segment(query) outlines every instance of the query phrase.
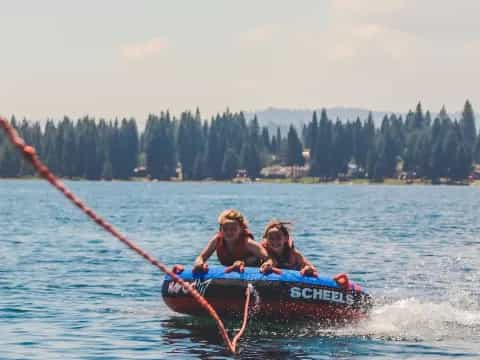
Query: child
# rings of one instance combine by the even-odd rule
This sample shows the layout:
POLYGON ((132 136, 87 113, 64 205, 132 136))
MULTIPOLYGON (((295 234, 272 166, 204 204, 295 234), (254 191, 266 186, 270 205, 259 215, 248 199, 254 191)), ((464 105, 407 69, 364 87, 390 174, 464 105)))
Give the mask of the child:
POLYGON ((254 241, 253 237, 248 229, 247 222, 243 215, 239 212, 233 209, 229 209, 222 212, 219 216, 218 220, 220 228, 218 233, 211 239, 205 248, 196 259, 193 268, 193 272, 205 272, 208 268, 206 262, 215 250, 221 264, 229 267, 226 271, 235 271, 243 272, 244 265, 251 266, 257 266, 268 258, 266 250, 258 243, 254 241))
POLYGON ((281 222, 277 220, 272 220, 267 225, 265 229, 262 242, 262 246, 266 249, 270 258, 262 264, 261 271, 266 272, 270 271, 273 267, 286 269, 297 270, 304 276, 318 276, 317 270, 315 268, 294 246, 287 227, 290 223, 281 222))

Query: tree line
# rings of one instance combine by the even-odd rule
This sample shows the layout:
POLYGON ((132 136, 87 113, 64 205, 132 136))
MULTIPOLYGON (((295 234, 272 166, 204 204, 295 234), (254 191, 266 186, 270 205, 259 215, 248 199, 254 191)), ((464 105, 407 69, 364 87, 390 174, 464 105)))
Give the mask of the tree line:
MULTIPOLYGON (((233 178, 239 168, 246 169, 250 177, 259 177, 261 168, 269 165, 300 166, 305 164, 304 150, 309 149, 309 171, 311 176, 330 180, 348 172, 349 164, 353 163, 371 180, 378 181, 395 176, 399 169, 436 182, 443 178, 458 180, 468 178, 474 162, 480 162, 480 139, 477 133, 472 105, 467 100, 460 119, 450 119, 444 107, 434 119, 429 111, 424 112, 420 103, 404 117, 393 114, 384 117, 380 127, 375 127, 372 117, 347 121, 329 119, 326 110, 312 114, 312 120, 301 129, 300 134, 292 124, 284 136, 278 127, 272 135, 267 127, 261 127, 257 118, 247 120, 242 112, 233 113, 228 110, 207 120, 202 119, 198 108, 195 112, 185 111, 178 117, 172 116, 168 111, 149 115, 144 130, 140 135, 135 118, 109 121, 86 117, 76 120, 66 117, 58 122, 48 120, 42 128, 38 122, 18 121, 13 116, 10 121, 24 139, 36 148, 40 156, 55 173, 65 178, 108 179, 128 179, 134 176, 134 168, 144 165, 152 178, 164 180, 177 176, 177 168, 180 163, 184 180, 199 180, 209 178, 220 180, 233 178)), ((3 132, 0 136, 0 177, 32 176, 34 172, 6 140, 3 132)))
POLYGON ((328 119, 326 112, 322 110, 319 121, 315 112, 311 122, 303 128, 304 145, 311 149, 311 175, 325 178, 335 178, 340 173, 346 173, 348 164, 352 160, 359 166, 363 168, 370 180, 381 181, 385 178, 394 177, 400 168, 416 177, 428 179, 437 184, 441 177, 456 181, 466 179, 471 173, 473 162, 480 162, 480 138, 477 134, 474 112, 468 100, 465 105, 460 119, 450 119, 444 106, 433 120, 430 111, 424 112, 420 103, 416 107, 415 111, 409 111, 405 117, 395 115, 385 116, 379 128, 375 128, 371 115, 363 122, 358 118, 353 122, 341 122, 338 118, 335 123, 328 119))

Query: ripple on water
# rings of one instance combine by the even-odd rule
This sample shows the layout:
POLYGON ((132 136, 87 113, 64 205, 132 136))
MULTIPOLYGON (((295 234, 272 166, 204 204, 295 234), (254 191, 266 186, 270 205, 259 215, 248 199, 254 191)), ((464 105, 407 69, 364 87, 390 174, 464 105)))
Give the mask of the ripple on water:
MULTIPOLYGON (((217 228, 217 214, 226 207, 235 207, 244 212, 257 239, 267 221, 273 217, 292 221, 296 246, 326 274, 348 271, 353 279, 362 283, 376 298, 376 305, 369 320, 354 326, 324 329, 320 324, 276 326, 252 319, 240 349, 242 358, 310 359, 349 358, 445 358, 449 357, 478 358, 480 354, 480 292, 473 284, 479 283, 480 223, 480 198, 474 188, 430 187, 291 185, 256 184, 241 186, 226 184, 114 183, 66 182, 110 221, 118 225, 141 245, 169 264, 191 262, 217 228)), ((80 358, 84 359, 153 358, 231 358, 226 352, 214 324, 176 315, 165 306, 160 296, 162 277, 159 272, 99 229, 45 184, 37 181, 0 181, 0 333, 1 359, 80 358)), ((234 330, 239 324, 228 324, 234 330)))

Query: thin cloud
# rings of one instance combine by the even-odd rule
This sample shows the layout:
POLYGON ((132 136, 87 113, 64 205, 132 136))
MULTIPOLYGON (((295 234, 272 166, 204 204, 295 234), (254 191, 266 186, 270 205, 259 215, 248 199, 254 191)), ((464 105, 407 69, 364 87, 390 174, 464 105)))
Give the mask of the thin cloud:
POLYGON ((168 43, 167 39, 160 37, 156 37, 145 41, 126 45, 122 46, 121 51, 123 57, 130 60, 140 60, 157 55, 163 51, 168 48, 168 43))
POLYGON ((271 41, 279 32, 280 28, 278 25, 270 24, 264 24, 251 29, 250 29, 239 34, 240 41, 244 44, 260 44, 271 41))

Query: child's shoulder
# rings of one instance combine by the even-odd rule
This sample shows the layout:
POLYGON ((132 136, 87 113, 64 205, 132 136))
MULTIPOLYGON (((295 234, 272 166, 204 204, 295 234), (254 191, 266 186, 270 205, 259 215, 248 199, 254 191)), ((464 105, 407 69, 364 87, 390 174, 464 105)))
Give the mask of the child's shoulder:
POLYGON ((253 239, 254 238, 249 236, 247 241, 247 245, 257 247, 261 246, 260 243, 259 243, 253 239))
POLYGON ((293 248, 292 250, 292 254, 298 259, 303 259, 304 257, 302 253, 296 248, 293 248))
POLYGON ((214 234, 210 239, 209 241, 210 243, 214 243, 216 244, 223 239, 223 238, 222 234, 218 232, 219 233, 214 234))

